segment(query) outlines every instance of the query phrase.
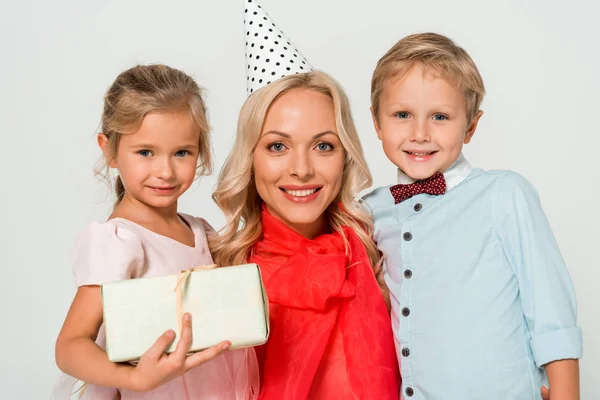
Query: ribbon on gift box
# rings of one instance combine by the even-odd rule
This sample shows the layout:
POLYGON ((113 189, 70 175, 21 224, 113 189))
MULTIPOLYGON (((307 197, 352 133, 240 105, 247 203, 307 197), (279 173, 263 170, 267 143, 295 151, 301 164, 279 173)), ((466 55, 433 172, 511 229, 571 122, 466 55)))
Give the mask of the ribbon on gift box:
POLYGON ((177 318, 179 329, 179 334, 181 335, 183 327, 182 323, 183 315, 183 303, 184 287, 192 272, 208 270, 216 268, 218 266, 215 264, 200 266, 182 270, 180 271, 178 281, 174 290, 176 294, 176 308, 177 318))

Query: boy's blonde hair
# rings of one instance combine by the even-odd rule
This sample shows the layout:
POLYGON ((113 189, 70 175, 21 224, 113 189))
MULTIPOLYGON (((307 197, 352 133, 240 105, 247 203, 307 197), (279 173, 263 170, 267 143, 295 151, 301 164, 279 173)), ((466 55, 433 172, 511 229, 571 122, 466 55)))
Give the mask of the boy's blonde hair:
POLYGON ((374 117, 378 118, 381 97, 387 83, 392 79, 400 78, 414 66, 418 64, 426 71, 437 74, 455 83, 463 90, 467 103, 467 117, 470 122, 476 115, 485 93, 483 80, 473 60, 464 49, 458 46, 448 37, 434 33, 421 33, 405 37, 396 43, 378 62, 372 78, 371 91, 371 103, 374 117))
MULTIPOLYGON (((351 114, 349 101, 340 85, 328 74, 319 71, 290 75, 280 79, 255 92, 245 102, 240 113, 235 145, 220 173, 216 190, 213 195, 214 200, 224 213, 228 222, 221 234, 209 236, 209 246, 217 264, 223 266, 246 263, 251 256, 251 249, 260 239, 262 234, 261 215, 262 201, 257 191, 253 173, 253 154, 261 136, 263 125, 268 111, 273 102, 285 93, 297 89, 308 89, 324 94, 333 100, 337 132, 346 153, 341 190, 326 211, 331 228, 340 233, 347 243, 342 227, 346 225, 355 231, 364 245, 380 285, 384 288, 381 271, 380 254, 372 238, 373 230, 373 222, 356 199, 357 193, 371 186, 372 180, 351 114)), ((384 298, 388 293, 383 288, 384 298)))
MULTIPOLYGON (((116 156, 120 137, 124 134, 135 132, 141 126, 143 119, 148 113, 157 112, 188 112, 199 134, 199 155, 198 176, 209 175, 212 171, 212 166, 210 144, 210 133, 205 104, 202 98, 202 91, 193 79, 182 71, 163 65, 139 65, 122 72, 113 83, 104 96, 104 107, 101 124, 102 133, 108 138, 105 157, 109 159, 116 156)), ((117 177, 115 182, 116 200, 115 206, 119 204, 125 192, 121 178, 117 177)), ((107 169, 104 163, 98 173, 103 169, 107 169)), ((107 179, 108 175, 104 174, 107 179)))

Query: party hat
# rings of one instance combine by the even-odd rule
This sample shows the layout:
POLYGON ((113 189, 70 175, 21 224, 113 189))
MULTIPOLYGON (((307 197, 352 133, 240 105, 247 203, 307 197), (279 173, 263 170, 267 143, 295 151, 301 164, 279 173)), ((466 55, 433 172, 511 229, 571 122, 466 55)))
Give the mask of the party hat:
POLYGON ((313 70, 312 66, 262 8, 256 0, 244 0, 246 51, 247 94, 249 95, 272 82, 288 75, 309 72, 313 70))

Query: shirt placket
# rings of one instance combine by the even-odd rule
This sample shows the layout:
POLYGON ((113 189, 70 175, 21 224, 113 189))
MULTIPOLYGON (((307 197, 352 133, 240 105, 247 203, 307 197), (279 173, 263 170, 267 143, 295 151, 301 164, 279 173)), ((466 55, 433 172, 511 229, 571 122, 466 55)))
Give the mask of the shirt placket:
POLYGON ((412 326, 412 320, 411 316, 414 311, 412 301, 413 280, 415 279, 414 248, 414 242, 416 239, 414 230, 416 214, 422 209, 421 202, 411 200, 412 206, 415 214, 406 217, 406 210, 401 215, 399 210, 398 219, 402 224, 400 254, 403 268, 402 275, 399 322, 400 332, 400 343, 401 347, 399 350, 402 380, 402 397, 406 399, 415 399, 415 388, 411 365, 412 326))

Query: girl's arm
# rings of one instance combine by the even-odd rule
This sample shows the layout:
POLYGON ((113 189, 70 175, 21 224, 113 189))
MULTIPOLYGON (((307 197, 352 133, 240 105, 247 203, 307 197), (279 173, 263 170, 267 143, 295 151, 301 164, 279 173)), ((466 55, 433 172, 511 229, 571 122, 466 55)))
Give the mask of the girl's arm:
POLYGON ((575 359, 567 359, 552 362, 545 365, 546 372, 548 376, 548 381, 550 388, 550 400, 580 400, 579 361, 575 359))
POLYGON ((181 339, 173 353, 165 354, 166 350, 175 337, 175 332, 166 331, 143 356, 135 367, 128 364, 113 363, 108 358, 106 352, 95 343, 103 319, 100 286, 83 286, 78 289, 56 343, 56 363, 63 372, 87 383, 109 387, 130 389, 136 391, 149 391, 185 373, 189 370, 215 357, 231 345, 227 342, 223 342, 203 351, 187 357, 186 355, 191 345, 191 316, 185 314, 181 339))

